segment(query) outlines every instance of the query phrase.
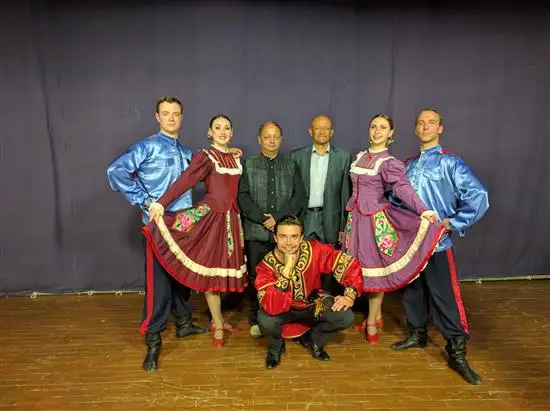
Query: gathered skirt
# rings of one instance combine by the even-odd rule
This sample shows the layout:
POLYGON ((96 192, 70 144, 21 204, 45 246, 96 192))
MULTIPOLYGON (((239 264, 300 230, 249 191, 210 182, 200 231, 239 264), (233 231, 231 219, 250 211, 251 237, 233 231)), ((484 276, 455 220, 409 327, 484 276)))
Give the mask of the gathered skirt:
POLYGON ((362 214, 356 209, 349 211, 345 231, 344 247, 350 255, 357 257, 361 266, 364 280, 364 292, 379 292, 395 290, 402 287, 416 279, 427 263, 434 251, 445 229, 440 223, 432 223, 412 212, 389 204, 383 209, 371 214, 362 214))
POLYGON ((247 284, 247 276, 246 261, 244 253, 244 239, 239 211, 233 209, 225 212, 214 211, 206 204, 198 204, 197 206, 172 213, 167 211, 158 223, 152 221, 143 227, 142 231, 159 261, 169 274, 179 282, 196 291, 229 292, 243 292, 247 284))

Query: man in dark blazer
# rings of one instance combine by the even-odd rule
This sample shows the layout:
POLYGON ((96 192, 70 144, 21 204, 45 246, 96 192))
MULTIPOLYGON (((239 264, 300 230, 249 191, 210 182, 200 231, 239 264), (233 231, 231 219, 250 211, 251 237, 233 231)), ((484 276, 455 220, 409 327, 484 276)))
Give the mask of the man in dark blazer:
POLYGON ((307 206, 305 210, 304 237, 308 239, 316 239, 324 243, 336 245, 342 242, 346 216, 345 207, 350 197, 351 191, 351 182, 349 176, 351 157, 350 153, 336 147, 330 143, 334 131, 331 119, 325 115, 317 115, 312 120, 309 132, 314 143, 293 151, 290 156, 298 164, 307 194, 307 206))

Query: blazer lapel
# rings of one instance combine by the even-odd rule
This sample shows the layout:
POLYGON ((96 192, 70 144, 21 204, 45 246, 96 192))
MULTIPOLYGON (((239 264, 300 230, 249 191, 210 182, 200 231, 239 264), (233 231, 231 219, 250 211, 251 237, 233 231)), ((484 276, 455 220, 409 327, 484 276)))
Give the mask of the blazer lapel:
POLYGON ((339 151, 335 147, 331 145, 329 155, 329 161, 327 169, 327 174, 325 182, 324 193, 324 199, 325 201, 331 187, 331 179, 336 173, 333 172, 337 165, 338 161, 337 156, 339 151))
POLYGON ((305 187, 308 199, 309 199, 310 191, 310 182, 311 164, 312 150, 312 146, 310 146, 305 150, 304 151, 304 160, 303 158, 304 164, 304 174, 306 175, 302 175, 305 185, 305 187))

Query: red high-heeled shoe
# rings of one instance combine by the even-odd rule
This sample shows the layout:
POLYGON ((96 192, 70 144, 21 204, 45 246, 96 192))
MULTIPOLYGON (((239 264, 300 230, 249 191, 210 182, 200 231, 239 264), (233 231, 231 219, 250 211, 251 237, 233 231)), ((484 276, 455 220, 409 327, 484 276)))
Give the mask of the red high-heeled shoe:
MULTIPOLYGON (((229 322, 225 321, 224 320, 223 329, 225 331, 229 331, 227 332, 233 333, 241 331, 242 330, 238 327, 235 327, 230 324, 229 322)), ((211 322, 210 325, 210 329, 211 331, 215 329, 215 326, 213 322, 211 322)))
POLYGON ((212 332, 212 344, 217 347, 221 347, 225 344, 225 340, 223 332, 224 330, 223 328, 219 329, 214 327, 215 328, 211 328, 212 332), (216 332, 221 331, 222 331, 222 337, 217 339, 216 334, 216 332))
MULTIPOLYGON (((380 341, 380 337, 378 333, 378 331, 374 334, 369 334, 367 329, 367 331, 365 333, 367 342, 371 344, 378 344, 380 341)), ((366 327, 376 327, 376 323, 368 323, 367 322, 366 327)))
POLYGON ((366 326, 366 319, 359 324, 355 325, 354 327, 356 331, 361 332, 365 330, 366 326))
MULTIPOLYGON (((365 320, 359 324, 354 326, 355 329, 360 332, 364 331, 366 328, 366 320, 365 320)), ((382 318, 378 319, 377 319, 375 323, 377 327, 383 327, 384 323, 384 319, 382 318)))

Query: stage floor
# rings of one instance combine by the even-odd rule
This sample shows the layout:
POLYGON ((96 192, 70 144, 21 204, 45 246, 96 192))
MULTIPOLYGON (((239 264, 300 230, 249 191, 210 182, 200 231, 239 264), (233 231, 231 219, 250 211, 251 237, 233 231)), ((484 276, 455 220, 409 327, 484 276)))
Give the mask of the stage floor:
MULTIPOLYGON (((176 340, 172 323, 163 335, 164 343, 158 373, 146 374, 140 366, 146 350, 138 331, 143 297, 137 294, 114 295, 22 297, 0 298, 2 324, 0 338, 0 410, 110 410, 288 410, 492 410, 550 410, 550 280, 474 284, 464 282, 462 289, 473 338, 470 343, 468 357, 473 368, 484 377, 482 386, 470 386, 446 366, 442 353, 445 341, 431 328, 431 341, 426 349, 395 352, 388 347, 403 336, 403 312, 397 295, 388 295, 384 308, 385 322, 380 345, 368 345, 361 333, 351 329, 341 333, 326 346, 332 360, 323 363, 314 359, 296 342, 287 343, 287 353, 277 369, 267 370, 264 365, 267 342, 265 338, 253 339, 249 336, 245 312, 229 313, 226 318, 243 327, 243 331, 231 336, 223 348, 213 348, 209 334, 176 340)), ((192 296, 197 322, 206 325, 204 296, 192 296)), ((356 323, 363 318, 358 313, 356 323)))

